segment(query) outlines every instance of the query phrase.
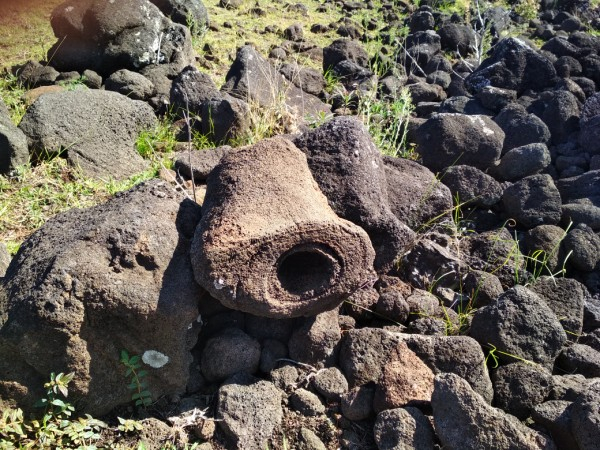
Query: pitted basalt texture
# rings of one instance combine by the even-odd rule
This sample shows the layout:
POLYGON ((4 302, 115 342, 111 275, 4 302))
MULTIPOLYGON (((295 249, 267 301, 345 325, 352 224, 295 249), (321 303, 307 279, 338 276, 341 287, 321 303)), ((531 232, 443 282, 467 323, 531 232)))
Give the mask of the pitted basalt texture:
POLYGON ((336 216, 311 175, 304 154, 290 142, 280 138, 274 138, 231 152, 225 156, 207 179, 207 190, 202 219, 194 238, 191 255, 196 280, 227 307, 262 316, 278 318, 314 315, 337 306, 346 296, 374 277, 373 265, 374 251, 365 231, 353 224, 336 216))

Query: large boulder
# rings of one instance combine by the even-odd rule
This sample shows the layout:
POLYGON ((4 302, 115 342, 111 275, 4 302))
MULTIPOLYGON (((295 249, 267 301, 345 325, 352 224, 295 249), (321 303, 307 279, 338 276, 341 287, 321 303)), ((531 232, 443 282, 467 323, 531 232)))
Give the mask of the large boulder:
POLYGON ((331 207, 339 216, 360 226, 368 233, 376 253, 375 268, 378 272, 387 272, 395 261, 414 241, 414 233, 392 213, 389 202, 388 187, 383 159, 365 127, 360 122, 350 117, 338 117, 315 130, 306 133, 295 139, 294 144, 307 155, 309 167, 321 190, 327 198, 331 207))
POLYGON ((538 91, 554 86, 557 80, 555 69, 552 62, 520 40, 515 38, 505 38, 494 47, 491 56, 483 61, 481 65, 465 79, 465 84, 472 93, 476 93, 487 86, 492 86, 517 91, 518 96, 528 89, 538 91))
POLYGON ((30 151, 37 160, 55 156, 65 157, 72 166, 79 168, 87 175, 93 177, 123 179, 145 170, 149 164, 135 151, 135 142, 141 131, 153 127, 156 123, 156 117, 151 107, 144 102, 132 100, 116 92, 100 90, 79 89, 43 95, 28 109, 19 126, 27 137, 30 151))
POLYGON ((290 142, 281 138, 273 138, 227 153, 208 177, 202 220, 197 230, 191 252, 196 280, 227 307, 266 317, 280 318, 312 315, 332 309, 374 276, 372 265, 375 254, 366 232, 350 222, 339 218, 330 207, 310 173, 305 155, 290 142))
POLYGON ((75 376, 69 390, 71 400, 79 405, 79 411, 96 415, 105 414, 113 408, 131 401, 123 366, 119 361, 120 351, 125 350, 131 355, 142 355, 152 398, 185 392, 191 360, 191 351, 197 335, 198 304, 202 291, 194 281, 189 256, 189 244, 200 215, 200 207, 173 191, 169 185, 157 180, 143 184, 117 196, 106 203, 86 210, 72 210, 51 219, 23 244, 8 269, 5 280, 6 299, 0 302, 0 397, 30 407, 41 394, 43 383, 51 373, 74 372, 75 376))
POLYGON ((193 62, 193 53, 190 33, 186 26, 175 23, 163 15, 159 9, 148 0, 122 0, 118 2, 98 0, 68 0, 55 8, 52 14, 51 22, 54 33, 58 40, 48 51, 48 62, 59 71, 82 71, 89 68, 105 76, 123 68, 136 71, 150 65, 171 65, 180 69, 193 62))
POLYGON ((422 157, 424 165, 434 172, 438 172, 453 165, 469 165, 484 171, 492 166, 500 157, 505 135, 501 128, 488 117, 480 115, 468 115, 452 113, 441 113, 435 115, 417 129, 416 136, 417 150, 422 157))

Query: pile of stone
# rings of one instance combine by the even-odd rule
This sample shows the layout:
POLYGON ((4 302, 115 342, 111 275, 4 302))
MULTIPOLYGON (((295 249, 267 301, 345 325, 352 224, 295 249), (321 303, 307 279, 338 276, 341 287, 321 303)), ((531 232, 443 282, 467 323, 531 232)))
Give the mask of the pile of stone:
MULTIPOLYGON (((477 31, 422 6, 407 19, 411 34, 394 62, 408 70, 406 79, 377 78, 368 68, 369 58, 359 42, 342 38, 323 50, 323 65, 335 71, 356 94, 374 82, 385 96, 395 96, 390 86, 407 86, 418 109, 409 129, 421 162, 382 156, 364 126, 353 117, 339 116, 316 128, 236 149, 228 147, 176 155, 176 169, 207 189, 202 207, 165 181, 148 181, 96 207, 57 215, 25 241, 0 282, 0 404, 31 408, 50 372, 75 372, 70 394, 81 411, 101 416, 132 400, 119 360, 120 350, 143 356, 150 394, 182 414, 205 405, 206 394, 215 395, 216 432, 203 438, 229 448, 262 449, 282 432, 300 448, 463 448, 593 449, 600 438, 600 151, 600 96, 594 69, 600 41, 576 26, 574 16, 546 8, 541 18, 553 17, 556 27, 534 22, 536 35, 547 41, 541 52, 516 37, 497 41, 488 58, 466 75, 465 59, 452 68, 441 52, 457 50, 464 59, 474 52, 477 31)), ((91 41, 70 32, 55 64, 58 69, 95 70, 105 77, 104 88, 42 94, 30 107, 16 132, 0 108, 0 133, 13 147, 14 161, 53 150, 84 169, 120 177, 143 169, 143 161, 126 156, 138 132, 154 122, 154 113, 167 100, 181 115, 197 115, 201 129, 224 143, 246 128, 250 106, 270 107, 283 91, 286 105, 327 112, 309 73, 296 84, 279 72, 250 46, 241 47, 221 90, 191 64, 186 32, 148 3, 128 1, 153 36, 167 39, 147 54, 116 49, 126 38, 105 23, 91 41), (134 100, 111 90, 123 76, 154 85, 134 100), (121 171, 110 167, 98 148, 109 145, 119 155, 121 171), (72 62, 71 53, 94 44, 95 60, 72 62), (97 130, 88 126, 100 111, 97 130)), ((92 0, 56 10, 54 30, 91 26, 111 17, 109 4, 92 0)), ((33 85, 52 70, 31 64, 33 85)), ((486 12, 499 33, 502 10, 486 12)), ((113 89, 130 94, 131 84, 113 89)))

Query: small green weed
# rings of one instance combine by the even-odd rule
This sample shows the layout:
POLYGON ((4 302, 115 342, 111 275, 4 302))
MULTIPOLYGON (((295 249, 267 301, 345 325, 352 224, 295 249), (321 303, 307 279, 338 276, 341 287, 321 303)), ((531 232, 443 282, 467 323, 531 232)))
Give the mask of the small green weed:
POLYGON ((121 350, 120 361, 126 368, 125 376, 129 378, 128 389, 132 391, 132 399, 136 405, 144 408, 150 405, 152 401, 150 392, 147 390, 148 386, 145 380, 147 373, 147 371, 141 369, 141 357, 138 355, 130 356, 126 350, 121 350))
POLYGON ((11 115, 11 119, 15 125, 18 125, 25 114, 26 110, 25 102, 23 100, 23 96, 26 92, 25 88, 18 80, 16 76, 7 72, 0 76, 0 98, 8 108, 11 115))
POLYGON ((375 92, 371 92, 361 95, 358 102, 358 115, 368 129, 376 144, 383 154, 395 157, 402 157, 410 159, 415 159, 415 155, 407 145, 406 139, 408 128, 408 122, 413 111, 410 94, 407 89, 402 89, 394 100, 390 101, 378 99, 375 92))
POLYGON ((534 361, 528 360, 520 356, 505 352, 497 349, 498 348, 492 344, 488 343, 486 345, 489 349, 488 353, 484 361, 487 366, 490 360, 492 361, 490 364, 492 369, 498 368, 501 357, 497 355, 508 357, 531 365, 538 365, 534 361))
POLYGON ((3 412, 0 418, 0 446, 3 450, 49 448, 63 448, 96 449, 94 443, 100 439, 100 433, 102 429, 107 428, 107 424, 88 415, 74 419, 71 418, 75 408, 64 400, 68 395, 68 385, 74 377, 73 373, 68 374, 60 373, 56 375, 52 373, 49 382, 44 384, 46 391, 46 396, 35 405, 45 409, 42 418, 29 420, 25 419, 22 409, 9 409, 3 412))

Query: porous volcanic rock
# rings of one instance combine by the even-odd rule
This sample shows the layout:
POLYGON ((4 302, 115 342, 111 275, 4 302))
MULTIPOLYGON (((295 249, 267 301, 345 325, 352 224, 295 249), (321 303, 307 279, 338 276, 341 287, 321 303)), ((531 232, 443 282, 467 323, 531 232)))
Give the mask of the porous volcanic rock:
POLYGON ((26 164, 29 158, 29 153, 26 136, 12 121, 8 111, 1 98, 0 101, 0 174, 6 174, 11 170, 15 168, 19 165, 26 164))
POLYGON ((43 95, 28 109, 19 126, 27 137, 30 152, 38 159, 59 156, 66 158, 70 165, 81 169, 86 175, 99 178, 108 178, 123 179, 145 170, 148 164, 135 150, 135 141, 141 131, 153 127, 156 123, 156 117, 151 107, 144 102, 132 100, 116 92, 86 89, 77 90, 43 95))
POLYGON ((416 135, 417 149, 423 160, 423 164, 435 173, 448 167, 459 164, 472 166, 484 171, 493 165, 500 157, 505 135, 501 128, 487 116, 449 113, 440 113, 435 115, 417 129, 416 135))
POLYGON ((519 96, 527 89, 540 91, 546 88, 553 87, 557 80, 555 69, 552 62, 528 46, 524 41, 514 38, 504 38, 493 49, 491 56, 485 59, 479 67, 465 79, 465 83, 471 92, 475 93, 487 86, 492 86, 500 88, 515 90, 519 96))
POLYGON ((272 436, 273 430, 281 424, 283 418, 282 401, 282 392, 273 383, 248 376, 244 374, 238 374, 227 381, 219 390, 217 394, 217 410, 218 426, 233 443, 235 449, 254 450, 264 449, 268 439, 272 436))
POLYGON ((0 397, 16 386, 23 386, 28 394, 19 400, 28 408, 37 399, 48 374, 75 372, 75 377, 69 388, 69 400, 78 403, 78 410, 95 415, 104 414, 116 406, 131 402, 131 396, 123 377, 123 367, 119 360, 120 350, 127 350, 130 355, 142 355, 152 398, 185 392, 197 329, 193 325, 198 315, 198 303, 202 290, 194 281, 189 256, 190 239, 200 218, 200 207, 180 195, 163 182, 154 179, 119 195, 106 203, 86 210, 75 209, 52 218, 23 244, 8 269, 5 280, 6 301, 0 302, 0 397))
POLYGON ((375 268, 378 272, 386 272, 391 268, 393 263, 413 242, 415 236, 411 229, 397 218, 390 210, 388 188, 383 159, 367 130, 361 123, 350 117, 337 117, 320 127, 304 134, 294 140, 297 147, 307 155, 309 167, 321 190, 327 198, 332 209, 341 217, 352 222, 361 227, 368 233, 376 253, 375 268))
POLYGON ((523 286, 517 285, 501 295, 496 302, 480 309, 474 314, 471 324, 470 335, 484 346, 493 346, 503 352, 499 357, 503 362, 512 362, 516 360, 511 355, 541 364, 546 367, 551 367, 567 338, 565 333, 556 315, 538 295, 523 286))
POLYGON ((435 382, 435 387, 432 398, 432 405, 435 430, 443 446, 448 449, 477 450, 484 448, 509 448, 533 450, 537 449, 552 450, 556 449, 554 443, 546 436, 529 428, 512 416, 490 406, 478 394, 473 391, 465 380, 454 374, 446 374, 436 375, 435 382))
POLYGON ((355 225, 335 215, 311 175, 304 155, 290 142, 281 138, 273 138, 227 153, 208 177, 202 220, 197 230, 192 246, 191 254, 196 280, 226 306, 261 316, 277 318, 311 315, 334 308, 348 295, 374 276, 372 267, 374 252, 366 233, 355 225))
POLYGON ((48 62, 59 71, 81 71, 91 69, 105 76, 123 68, 136 71, 152 64, 169 65, 181 69, 193 62, 193 53, 190 33, 186 26, 175 23, 163 15, 159 9, 148 0, 124 0, 117 2, 98 0, 69 0, 56 7, 52 13, 51 22, 54 33, 58 40, 48 51, 48 62))

